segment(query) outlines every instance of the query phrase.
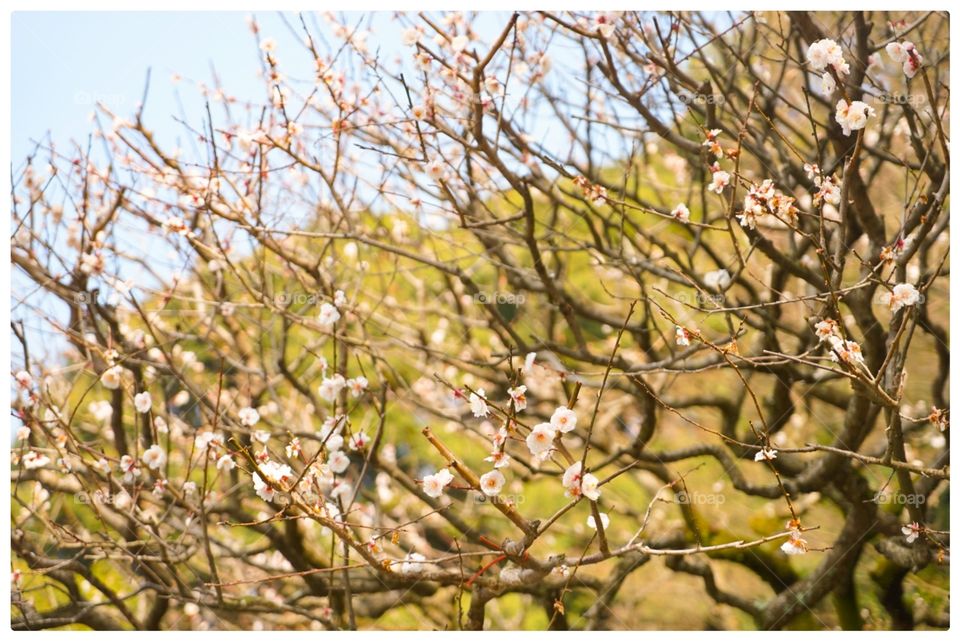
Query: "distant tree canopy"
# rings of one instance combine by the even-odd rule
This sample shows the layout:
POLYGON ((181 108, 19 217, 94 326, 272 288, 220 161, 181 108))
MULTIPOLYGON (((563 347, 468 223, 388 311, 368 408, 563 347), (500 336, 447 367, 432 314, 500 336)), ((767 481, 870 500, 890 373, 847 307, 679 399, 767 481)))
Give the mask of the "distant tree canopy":
POLYGON ((13 628, 174 629, 911 629, 949 626, 948 25, 946 13, 538 13, 492 14, 396 14, 404 58, 384 60, 366 17, 285 16, 302 47, 288 51, 251 21, 265 95, 259 103, 236 99, 225 86, 198 84, 207 108, 183 121, 183 150, 155 136, 143 108, 124 115, 99 106, 90 142, 43 144, 13 170, 12 227, 15 429, 12 490, 13 628), (313 61, 315 77, 288 74, 285 60, 313 61))

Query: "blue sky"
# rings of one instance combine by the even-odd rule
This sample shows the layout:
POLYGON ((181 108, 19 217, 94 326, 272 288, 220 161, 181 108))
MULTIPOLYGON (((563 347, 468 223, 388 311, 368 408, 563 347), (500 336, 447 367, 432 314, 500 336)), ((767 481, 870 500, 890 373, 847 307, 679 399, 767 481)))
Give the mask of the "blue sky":
MULTIPOLYGON (((175 72, 188 79, 210 82, 214 68, 228 91, 239 98, 262 98, 263 86, 257 77, 258 53, 254 38, 246 23, 247 12, 17 12, 12 15, 12 159, 16 167, 33 148, 31 141, 43 138, 49 130, 53 140, 62 145, 71 139, 83 141, 93 128, 89 118, 97 100, 122 115, 131 115, 141 100, 148 68, 152 70, 151 86, 145 114, 149 125, 159 133, 181 131, 170 116, 181 112, 177 92, 191 118, 201 106, 195 88, 183 82, 178 88, 170 79, 175 72)), ((280 53, 287 49, 283 62, 288 69, 309 61, 289 28, 275 11, 256 14, 263 35, 277 39, 280 53)), ((376 15, 376 29, 369 42, 391 56, 400 51, 399 27, 388 12, 376 15)), ((297 14, 286 14, 289 23, 299 28, 297 14)), ((309 16, 308 24, 315 19, 318 27, 326 26, 315 16, 309 16)))
MULTIPOLYGON (((60 146, 72 139, 84 141, 93 127, 89 117, 97 100, 126 117, 133 113, 142 96, 148 67, 153 71, 145 115, 149 126, 160 135, 183 131, 170 117, 181 112, 177 92, 191 120, 203 108, 195 88, 184 82, 178 87, 170 80, 174 73, 193 80, 210 82, 214 67, 227 91, 238 98, 263 99, 263 84, 257 79, 258 53, 254 38, 246 22, 248 12, 16 12, 12 14, 12 158, 15 168, 33 148, 32 140, 42 139, 48 131, 60 146)), ((296 13, 285 14, 288 25, 276 11, 255 14, 263 36, 276 38, 285 70, 312 74, 309 58, 289 29, 300 27, 296 13)), ((387 59, 404 50, 400 41, 401 27, 390 12, 375 13, 369 44, 387 59)), ((313 13, 305 18, 314 35, 328 31, 323 20, 313 13)), ((473 25, 483 33, 483 23, 498 28, 488 13, 473 25)), ((348 14, 350 24, 372 14, 348 14)))

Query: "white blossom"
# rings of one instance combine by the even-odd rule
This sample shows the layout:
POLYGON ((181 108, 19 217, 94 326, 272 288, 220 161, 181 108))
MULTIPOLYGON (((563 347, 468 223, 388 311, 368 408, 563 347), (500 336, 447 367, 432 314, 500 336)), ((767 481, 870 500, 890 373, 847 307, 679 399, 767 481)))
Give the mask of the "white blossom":
POLYGON ((841 125, 844 135, 849 136, 851 132, 862 129, 866 126, 867 120, 873 113, 873 108, 861 101, 855 101, 848 103, 844 98, 837 102, 835 117, 836 122, 841 125))
POLYGON ((577 424, 577 414, 571 409, 564 406, 560 406, 553 413, 550 420, 550 424, 562 433, 567 433, 574 430, 577 424))
POLYGON ((571 497, 576 497, 583 496, 591 500, 597 500, 600 495, 598 479, 591 473, 582 474, 582 463, 579 460, 571 465, 565 470, 562 481, 563 488, 566 488, 566 496, 571 497))
POLYGON ((446 486, 452 482, 454 478, 448 468, 444 468, 434 474, 425 476, 422 480, 422 486, 424 493, 433 498, 437 498, 441 496, 446 486))
POLYGON ((238 410, 238 417, 242 425, 247 427, 251 427, 255 425, 259 422, 260 418, 259 412, 254 408, 250 407, 246 407, 238 410))
POLYGON ((119 388, 122 381, 123 370, 121 366, 117 365, 107 369, 101 377, 101 382, 106 389, 115 390, 119 388))
POLYGON ((341 391, 346 386, 346 381, 342 375, 338 373, 328 378, 324 376, 318 389, 318 393, 321 398, 328 402, 334 402, 341 391))
POLYGON ((340 450, 330 453, 327 463, 331 471, 336 474, 341 474, 346 471, 350 464, 350 458, 340 450))
POLYGON ((919 537, 922 532, 923 528, 918 522, 913 522, 908 525, 902 527, 901 531, 905 535, 907 544, 912 544, 919 537))
POLYGON ((526 392, 527 388, 524 384, 519 386, 508 389, 508 393, 513 403, 514 407, 517 412, 523 411, 527 406, 526 392))
POLYGON ((672 210, 671 214, 674 218, 680 222, 684 223, 688 223, 690 220, 690 212, 686 204, 680 203, 672 210))
MULTIPOLYGON (((601 512, 599 515, 601 524, 604 530, 605 530, 609 527, 610 519, 607 513, 601 512)), ((593 513, 587 517, 586 522, 589 528, 595 530, 597 529, 596 522, 593 513)))
POLYGON ((144 414, 150 411, 152 404, 152 399, 150 393, 146 391, 134 395, 134 405, 137 412, 144 414))
POLYGON ((486 401, 485 391, 482 388, 470 394, 469 401, 470 409, 474 417, 484 417, 488 415, 489 411, 486 401))
POLYGON ((719 270, 709 272, 704 275, 703 280, 705 286, 716 291, 722 291, 728 288, 732 281, 730 274, 726 269, 721 269, 719 270))
POLYGON ((23 455, 20 460, 26 470, 35 469, 43 467, 48 464, 49 464, 50 460, 47 456, 34 450, 30 450, 23 455))
POLYGON ((911 283, 901 283, 894 286, 892 293, 889 298, 889 304, 891 309, 894 313, 907 306, 915 306, 920 300, 920 295, 917 289, 911 283))
POLYGON ((824 71, 828 66, 832 67, 840 77, 849 73, 849 65, 844 61, 841 47, 833 39, 822 39, 811 44, 808 48, 807 55, 807 59, 812 69, 818 72, 824 71))
POLYGON ((766 447, 763 447, 756 453, 754 459, 756 462, 765 461, 771 461, 777 459, 777 451, 774 449, 766 447))
POLYGON ((156 470, 162 467, 166 461, 166 453, 159 445, 155 444, 143 452, 141 459, 148 468, 156 470))
POLYGON ((556 438, 556 431, 553 425, 549 423, 540 423, 533 428, 527 437, 526 442, 528 448, 533 455, 540 455, 549 451, 553 446, 554 439, 556 438))
POLYGON ((482 475, 479 480, 480 488, 483 493, 488 496, 494 496, 499 494, 505 482, 505 478, 500 471, 495 469, 482 475))
POLYGON ((335 306, 328 303, 323 303, 321 306, 320 312, 318 316, 318 321, 322 327, 327 328, 332 327, 341 317, 340 313, 335 306))

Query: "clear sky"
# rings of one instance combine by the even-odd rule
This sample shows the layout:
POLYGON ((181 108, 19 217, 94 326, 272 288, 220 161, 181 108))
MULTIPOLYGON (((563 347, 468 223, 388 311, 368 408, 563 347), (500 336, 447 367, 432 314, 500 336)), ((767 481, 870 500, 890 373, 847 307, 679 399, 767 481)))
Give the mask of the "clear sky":
MULTIPOLYGON (((149 125, 161 134, 179 130, 170 117, 181 112, 176 96, 178 91, 188 112, 200 105, 194 88, 184 83, 178 88, 170 79, 175 72, 187 79, 209 82, 214 68, 231 94, 243 98, 262 98, 263 86, 257 78, 258 53, 254 38, 246 23, 246 12, 15 12, 12 17, 12 159, 16 167, 31 150, 33 141, 43 138, 49 130, 53 140, 64 145, 69 139, 85 140, 92 127, 89 117, 97 100, 124 116, 131 114, 141 100, 148 68, 152 69, 152 81, 145 114, 149 125)), ((278 13, 266 12, 256 15, 263 35, 277 39, 281 55, 285 47, 291 53, 282 59, 286 67, 309 60, 278 13)), ((400 50, 399 27, 386 12, 376 17, 376 29, 370 40, 373 49, 381 45, 391 56, 400 50)), ((299 27, 296 14, 286 14, 291 25, 299 27)), ((325 23, 310 15, 308 24, 315 20, 321 32, 325 23)))
MULTIPOLYGON (((152 72, 146 112, 147 125, 160 135, 183 131, 170 117, 182 112, 177 93, 191 120, 203 111, 196 89, 185 82, 175 85, 170 79, 175 72, 186 79, 210 83, 213 68, 230 94, 240 98, 263 99, 263 85, 256 76, 259 67, 257 46, 246 21, 248 12, 15 12, 12 16, 12 158, 15 168, 47 132, 60 146, 72 139, 84 141, 93 127, 89 119, 97 100, 124 117, 133 113, 142 96, 148 67, 152 72)), ((275 38, 285 73, 312 77, 311 62, 291 29, 301 29, 296 13, 257 12, 256 16, 262 36, 275 38)), ((345 14, 350 25, 362 20, 371 33, 367 43, 387 60, 405 51, 400 38, 402 28, 391 12, 345 14)), ((304 14, 313 35, 331 40, 325 21, 315 14, 304 14)), ((483 34, 485 27, 498 30, 502 26, 493 14, 482 14, 472 25, 483 34)))

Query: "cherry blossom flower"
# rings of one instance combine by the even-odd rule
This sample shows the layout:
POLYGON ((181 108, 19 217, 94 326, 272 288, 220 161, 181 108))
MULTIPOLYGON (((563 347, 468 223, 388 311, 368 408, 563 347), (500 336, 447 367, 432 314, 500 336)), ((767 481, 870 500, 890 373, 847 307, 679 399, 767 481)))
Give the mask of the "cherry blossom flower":
POLYGON ((264 430, 255 430, 252 435, 253 440, 265 445, 269 441, 271 437, 271 432, 264 430))
POLYGON ((99 252, 83 253, 80 258, 80 269, 82 273, 89 275, 102 273, 106 267, 103 255, 99 252))
POLYGON ((564 406, 560 406, 553 413, 550 420, 550 425, 563 433, 567 433, 575 429, 577 422, 577 414, 571 409, 564 406))
POLYGON ((576 176, 573 180, 574 184, 578 186, 586 197, 595 203, 599 204, 605 201, 607 197, 607 190, 601 185, 591 183, 588 179, 583 176, 576 176))
POLYGON ((686 204, 680 203, 672 210, 671 215, 677 220, 682 223, 688 223, 690 220, 690 212, 686 204))
POLYGON ((255 491, 260 498, 266 501, 272 502, 276 495, 276 490, 266 481, 270 481, 274 485, 282 487, 291 481, 295 479, 293 471, 289 466, 271 460, 259 465, 259 470, 253 473, 252 479, 255 491))
POLYGON ((237 466, 233 458, 230 454, 224 454, 216 461, 216 466, 218 470, 227 471, 233 470, 237 466))
POLYGON ((789 538, 781 546, 781 551, 788 555, 801 555, 807 553, 807 545, 805 540, 799 535, 801 534, 799 530, 794 530, 789 538))
POLYGON ((608 39, 615 33, 615 26, 616 14, 606 13, 599 13, 594 17, 593 30, 599 32, 603 38, 608 39))
POLYGON ((728 185, 731 177, 728 172, 721 170, 717 167, 713 171, 711 184, 707 187, 708 191, 711 191, 717 194, 721 194, 728 185))
POLYGON ((682 347, 689 346, 692 335, 687 329, 681 326, 677 325, 675 329, 676 344, 682 347))
POLYGON ((415 27, 411 27, 404 30, 402 34, 402 43, 407 46, 412 46, 421 40, 422 33, 415 27))
POLYGON ((350 464, 350 458, 340 450, 330 453, 327 463, 328 466, 331 471, 336 474, 341 474, 347 470, 350 464))
POLYGON ((886 47, 886 52, 894 62, 902 65, 903 71, 907 78, 913 78, 923 63, 923 56, 918 52, 914 43, 907 41, 901 42, 895 42, 889 43, 886 47))
POLYGON ((40 468, 50 463, 50 459, 45 455, 34 450, 30 450, 24 454, 20 460, 24 467, 26 469, 30 470, 40 468))
POLYGON ((119 388, 122 381, 123 371, 122 367, 118 365, 106 369, 101 377, 101 382, 106 389, 115 390, 119 388))
POLYGON ((525 357, 523 368, 523 372, 525 375, 531 371, 535 363, 536 356, 536 352, 529 352, 525 357))
POLYGON ((349 443, 349 448, 355 451, 364 449, 370 440, 368 436, 365 432, 361 431, 351 436, 349 443))
POLYGON ((470 409, 474 417, 486 417, 489 413, 489 409, 486 402, 485 390, 481 388, 470 394, 469 401, 470 409))
POLYGON ((346 385, 350 392, 352 397, 356 398, 360 397, 367 388, 369 384, 365 376, 358 376, 347 380, 346 385))
POLYGON ((123 481, 128 484, 133 483, 135 478, 140 476, 141 472, 135 458, 128 455, 123 455, 120 460, 120 469, 124 474, 123 481))
POLYGON ((947 414, 947 410, 934 407, 933 408, 928 418, 942 432, 946 431, 949 425, 949 422, 947 414))
POLYGON ((426 557, 421 554, 414 552, 412 552, 407 554, 404 560, 400 563, 397 570, 399 574, 407 575, 416 574, 422 571, 426 557))
MULTIPOLYGON (((291 458, 298 458, 302 451, 301 443, 298 437, 293 437, 290 442, 286 445, 285 449, 285 453, 288 459, 291 458)), ((269 439, 269 432, 266 437, 269 439)))
POLYGON ((780 191, 776 189, 772 180, 766 179, 758 185, 752 185, 745 197, 742 212, 736 216, 743 227, 755 229, 758 220, 770 213, 782 221, 795 221, 798 212, 794 205, 795 199, 785 195, 780 191))
POLYGON ((830 97, 836 89, 836 82, 833 76, 829 73, 823 73, 820 79, 820 91, 825 95, 830 97))
POLYGON ((922 533, 924 529, 923 526, 916 522, 913 522, 908 525, 901 527, 901 532, 905 535, 907 544, 912 544, 922 533))
POLYGON ((318 389, 318 395, 324 400, 328 402, 334 402, 339 394, 346 384, 346 381, 342 375, 338 373, 328 378, 324 376, 318 389))
POLYGON ((860 345, 854 341, 846 341, 838 338, 832 342, 833 351, 830 356, 836 361, 841 361, 850 364, 863 364, 864 360, 860 345))
POLYGON ((215 449, 223 446, 223 436, 212 431, 204 431, 198 433, 195 439, 195 447, 201 454, 206 453, 210 456, 215 449))
POLYGON ((578 461, 571 465, 565 470, 562 481, 563 488, 566 488, 566 496, 575 498, 581 496, 594 501, 598 500, 600 495, 598 479, 591 473, 581 474, 582 463, 578 461))
POLYGON ((556 438, 556 431, 553 425, 549 423, 540 423, 533 428, 526 439, 527 446, 531 453, 536 456, 544 454, 550 451, 553 446, 554 439, 556 438))
POLYGON ((841 99, 836 106, 835 121, 842 126, 843 135, 849 136, 852 131, 863 129, 866 126, 867 120, 874 112, 873 108, 861 101, 853 101, 849 104, 845 99, 841 99))
POLYGON ((335 500, 339 497, 347 496, 353 493, 353 489, 352 484, 346 481, 341 480, 335 482, 334 486, 330 492, 330 498, 335 500))
POLYGON ((495 469, 482 475, 479 480, 480 489, 486 496, 495 496, 499 494, 505 482, 505 478, 500 471, 495 469))
POLYGON ((177 216, 170 216, 163 222, 162 227, 165 234, 176 233, 183 235, 187 234, 189 230, 183 219, 177 216))
POLYGON ((831 337, 839 337, 839 327, 837 321, 829 318, 826 318, 815 324, 815 332, 821 342, 830 338, 831 337))
POLYGON ((705 286, 716 291, 722 291, 727 289, 730 285, 732 281, 730 274, 726 269, 722 269, 709 272, 704 275, 703 280, 705 286))
MULTIPOLYGON (((601 512, 599 513, 600 519, 600 523, 605 531, 609 526, 610 520, 608 513, 601 512)), ((595 530, 597 529, 596 522, 594 517, 592 514, 587 517, 586 523, 589 528, 595 530)))
MULTIPOLYGON (((701 146, 707 147, 712 155, 718 157, 722 156, 723 152, 722 148, 717 137, 723 132, 719 129, 706 130, 705 139, 701 146)), ((719 169, 717 165, 716 169, 712 168, 713 172, 719 169)))
POLYGON ((113 408, 111 402, 104 400, 90 402, 88 408, 95 420, 102 423, 109 421, 113 414, 113 408))
POLYGON ((818 72, 824 71, 828 66, 833 68, 840 77, 849 73, 849 65, 844 61, 841 47, 833 39, 822 39, 813 43, 808 47, 807 54, 807 59, 812 69, 818 72))
POLYGON ((450 40, 450 45, 451 49, 456 53, 460 53, 465 50, 469 42, 468 36, 464 35, 459 35, 450 40))
POLYGON ((255 425, 259 422, 260 418, 259 412, 254 408, 250 407, 246 407, 238 410, 238 417, 241 424, 247 427, 251 427, 255 425))
POLYGON ((894 286, 892 293, 889 298, 889 303, 891 311, 895 313, 906 306, 915 306, 920 300, 920 295, 917 289, 911 283, 901 283, 894 286))
POLYGON ((892 245, 883 247, 880 253, 880 258, 885 264, 889 265, 895 262, 897 258, 901 255, 906 243, 902 238, 898 238, 892 245))
POLYGON ((526 392, 527 388, 525 384, 508 389, 508 393, 513 403, 514 407, 517 412, 523 411, 527 406, 526 392))
POLYGON ((15 375, 15 379, 20 388, 25 390, 31 388, 33 381, 32 377, 29 372, 23 370, 19 370, 15 375))
POLYGON ((767 461, 771 461, 777 459, 777 450, 766 447, 763 447, 756 453, 754 459, 756 462, 767 461))
POLYGON ((325 328, 331 327, 341 318, 340 313, 337 308, 329 303, 323 303, 321 306, 320 312, 318 316, 318 321, 321 326, 325 328))
POLYGON ((833 176, 829 176, 823 179, 817 178, 816 181, 819 187, 818 191, 814 194, 813 201, 818 207, 823 201, 834 206, 839 206, 842 194, 840 186, 837 181, 833 176))
POLYGON ((134 395, 134 404, 136 411, 142 414, 148 413, 152 406, 152 399, 150 393, 146 391, 134 395))
POLYGON ((493 450, 490 455, 483 460, 492 463, 494 468, 497 469, 505 467, 509 465, 511 458, 504 450, 493 450))
POLYGON ((445 487, 451 483, 454 478, 448 468, 444 468, 434 474, 425 476, 422 480, 422 487, 425 494, 430 497, 435 498, 439 498, 443 493, 445 487))
POLYGON ((141 459, 146 466, 151 469, 156 470, 162 467, 166 461, 166 453, 159 445, 155 444, 143 452, 141 459))

